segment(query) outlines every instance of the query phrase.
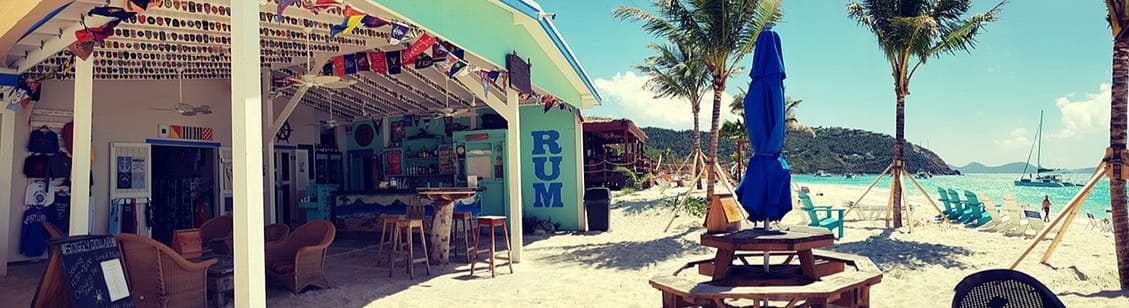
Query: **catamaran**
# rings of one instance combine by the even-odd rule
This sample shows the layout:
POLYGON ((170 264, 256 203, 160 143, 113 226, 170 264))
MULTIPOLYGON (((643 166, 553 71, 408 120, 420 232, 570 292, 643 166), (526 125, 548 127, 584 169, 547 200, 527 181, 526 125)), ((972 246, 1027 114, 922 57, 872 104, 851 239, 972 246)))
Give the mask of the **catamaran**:
POLYGON ((1043 111, 1040 111, 1040 119, 1038 129, 1036 133, 1036 139, 1026 161, 1023 173, 1020 175, 1020 179, 1014 181, 1014 186, 1045 187, 1066 187, 1079 186, 1075 184, 1064 180, 1060 174, 1043 174, 1046 172, 1052 172, 1056 169, 1044 168, 1041 164, 1041 146, 1043 122, 1043 111), (1034 174, 1026 172, 1033 152, 1035 154, 1037 163, 1034 174))

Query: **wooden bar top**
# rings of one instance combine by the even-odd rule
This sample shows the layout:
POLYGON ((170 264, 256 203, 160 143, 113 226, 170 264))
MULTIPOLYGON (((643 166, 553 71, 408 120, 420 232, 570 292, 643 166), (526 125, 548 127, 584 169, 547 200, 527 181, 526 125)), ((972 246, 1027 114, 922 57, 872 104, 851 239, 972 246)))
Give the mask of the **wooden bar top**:
POLYGON ((791 226, 784 230, 774 230, 766 231, 762 229, 747 229, 729 233, 705 233, 701 235, 701 243, 705 246, 736 251, 788 251, 809 250, 815 248, 834 245, 834 235, 828 229, 803 226, 791 226))

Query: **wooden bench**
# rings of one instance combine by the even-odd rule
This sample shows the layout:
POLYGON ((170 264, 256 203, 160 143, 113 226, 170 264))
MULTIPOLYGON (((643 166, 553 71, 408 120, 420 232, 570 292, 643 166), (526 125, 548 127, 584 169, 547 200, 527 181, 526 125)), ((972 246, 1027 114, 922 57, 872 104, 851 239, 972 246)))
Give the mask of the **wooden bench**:
MULTIPOLYGON (((660 275, 651 279, 649 284, 662 292, 663 306, 668 308, 685 307, 731 307, 724 301, 743 299, 755 301, 754 307, 759 307, 762 300, 779 301, 786 301, 789 308, 800 304, 812 307, 825 307, 830 304, 851 307, 869 307, 869 287, 881 282, 882 274, 870 260, 864 257, 828 251, 814 250, 818 263, 837 264, 843 268, 840 272, 822 276, 819 280, 800 285, 732 286, 719 285, 714 283, 697 281, 677 276, 678 272, 672 275, 660 275)), ((712 259, 689 263, 684 268, 709 264, 712 259)), ((786 253, 773 253, 773 255, 789 255, 786 253)), ((757 256, 750 254, 746 256, 757 256)))

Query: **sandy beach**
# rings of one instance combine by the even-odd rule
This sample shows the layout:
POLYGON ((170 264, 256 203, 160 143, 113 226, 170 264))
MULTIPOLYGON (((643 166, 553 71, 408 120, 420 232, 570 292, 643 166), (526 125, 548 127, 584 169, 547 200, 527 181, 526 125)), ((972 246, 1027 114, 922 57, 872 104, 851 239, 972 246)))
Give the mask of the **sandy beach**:
MULTIPOLYGON (((546 236, 527 235, 523 261, 513 266, 514 274, 500 266, 497 278, 491 279, 488 271, 480 270, 471 277, 461 256, 452 258, 452 266, 432 266, 432 276, 425 276, 423 265, 416 267, 416 277, 410 280, 401 266, 394 270, 390 279, 386 265, 376 263, 375 242, 338 240, 331 249, 327 269, 333 289, 312 289, 295 296, 278 287, 268 288, 268 305, 276 307, 660 307, 661 294, 647 283, 655 275, 669 274, 687 262, 712 257, 713 251, 698 244, 702 219, 684 214, 677 218, 669 232, 661 232, 671 216, 671 207, 662 206, 660 200, 685 192, 685 188, 674 188, 659 196, 657 188, 614 198, 609 232, 563 233, 546 236)), ((1008 267, 1030 243, 1031 231, 1026 238, 930 222, 933 213, 918 194, 909 194, 909 202, 914 205, 914 229, 888 230, 882 220, 862 220, 853 212, 849 214, 844 237, 828 250, 867 255, 885 272, 882 282, 871 289, 872 307, 949 307, 955 286, 963 277, 980 270, 1008 267)), ((1128 307, 1129 299, 1118 291, 1112 233, 1086 229, 1084 216, 1075 222, 1047 265, 1037 263, 1050 241, 1045 239, 1018 268, 1043 282, 1069 307, 1128 307)), ((846 200, 857 199, 864 189, 844 186, 809 185, 814 203, 840 205, 846 200)), ((0 280, 0 285, 12 286, 11 291, 32 291, 11 294, 29 303, 35 284, 25 280, 42 272, 41 264, 16 266, 16 274, 0 280)), ((883 204, 888 191, 876 188, 862 204, 883 204)), ((794 210, 783 221, 784 226, 804 223, 802 211, 794 210)))

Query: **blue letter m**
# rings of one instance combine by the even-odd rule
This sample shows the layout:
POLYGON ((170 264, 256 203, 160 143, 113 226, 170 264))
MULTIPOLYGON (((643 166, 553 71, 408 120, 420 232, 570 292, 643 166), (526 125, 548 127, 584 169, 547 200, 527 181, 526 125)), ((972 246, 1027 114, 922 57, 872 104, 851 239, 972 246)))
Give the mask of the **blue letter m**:
POLYGON ((547 188, 545 183, 534 183, 533 186, 535 193, 535 198, 534 207, 564 207, 561 196, 563 185, 562 183, 549 183, 547 188))

